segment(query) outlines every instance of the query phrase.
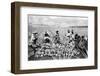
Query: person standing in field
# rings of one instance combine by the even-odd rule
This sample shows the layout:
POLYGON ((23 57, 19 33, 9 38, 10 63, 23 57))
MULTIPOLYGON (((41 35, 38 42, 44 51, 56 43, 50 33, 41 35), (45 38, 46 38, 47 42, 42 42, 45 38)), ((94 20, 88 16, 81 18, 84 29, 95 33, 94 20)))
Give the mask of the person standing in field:
POLYGON ((60 44, 61 43, 60 40, 59 31, 56 31, 56 35, 54 37, 54 43, 56 44, 60 44))

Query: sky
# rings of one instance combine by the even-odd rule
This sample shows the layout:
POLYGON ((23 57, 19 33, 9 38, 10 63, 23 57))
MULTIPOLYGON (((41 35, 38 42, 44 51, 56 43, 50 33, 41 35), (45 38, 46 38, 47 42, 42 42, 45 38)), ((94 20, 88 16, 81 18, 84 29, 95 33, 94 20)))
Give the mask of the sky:
POLYGON ((63 27, 76 26, 88 26, 88 17, 81 17, 75 16, 77 17, 73 16, 58 16, 44 15, 37 15, 29 14, 28 17, 28 21, 29 25, 33 26, 34 27, 39 27, 37 26, 43 27, 41 26, 45 27, 43 26, 56 27, 63 27))

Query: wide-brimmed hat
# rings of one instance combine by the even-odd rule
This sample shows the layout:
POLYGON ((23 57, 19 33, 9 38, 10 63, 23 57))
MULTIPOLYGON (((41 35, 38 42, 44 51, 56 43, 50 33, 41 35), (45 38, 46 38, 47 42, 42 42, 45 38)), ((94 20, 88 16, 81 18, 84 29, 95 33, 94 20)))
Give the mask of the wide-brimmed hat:
POLYGON ((33 32, 32 34, 39 34, 37 32, 33 32))

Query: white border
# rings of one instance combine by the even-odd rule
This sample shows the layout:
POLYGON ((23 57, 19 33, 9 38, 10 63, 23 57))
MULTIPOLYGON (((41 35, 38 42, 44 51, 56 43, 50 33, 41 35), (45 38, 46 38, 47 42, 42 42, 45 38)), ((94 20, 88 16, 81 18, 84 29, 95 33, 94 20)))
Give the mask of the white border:
POLYGON ((21 39, 20 44, 21 44, 20 47, 21 47, 20 50, 20 68, 21 70, 30 69, 35 69, 50 68, 65 67, 85 66, 90 66, 94 65, 94 11, 78 10, 70 9, 72 10, 68 9, 63 9, 47 8, 27 7, 21 7, 20 10, 20 19, 21 17, 20 24, 20 41, 21 39), (88 18, 88 46, 89 44, 88 49, 88 58, 86 59, 76 59, 72 60, 74 59, 58 60, 54 60, 38 61, 28 61, 28 37, 27 38, 28 34, 28 22, 27 18, 28 20, 27 15, 29 14, 34 14, 49 15, 60 15, 64 16, 62 15, 67 16, 87 16, 88 18))

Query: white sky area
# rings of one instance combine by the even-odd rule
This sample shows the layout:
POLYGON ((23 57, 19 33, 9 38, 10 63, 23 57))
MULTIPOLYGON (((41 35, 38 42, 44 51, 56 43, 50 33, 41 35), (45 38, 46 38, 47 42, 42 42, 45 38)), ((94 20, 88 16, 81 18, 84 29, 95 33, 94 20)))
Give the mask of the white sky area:
POLYGON ((76 26, 88 26, 88 17, 82 17, 74 16, 76 17, 70 16, 53 16, 47 15, 49 16, 45 15, 28 15, 28 21, 29 25, 35 27, 39 27, 37 26, 42 27, 42 26, 45 27, 43 26, 56 27, 63 27, 76 26))

